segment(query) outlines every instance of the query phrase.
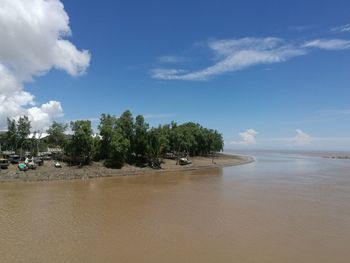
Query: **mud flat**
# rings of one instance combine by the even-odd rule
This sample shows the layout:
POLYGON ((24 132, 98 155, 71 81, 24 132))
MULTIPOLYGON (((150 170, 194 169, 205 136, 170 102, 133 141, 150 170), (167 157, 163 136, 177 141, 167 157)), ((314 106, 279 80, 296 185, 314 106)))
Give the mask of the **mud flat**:
POLYGON ((237 155, 217 154, 213 161, 211 157, 194 157, 190 159, 192 163, 187 165, 176 165, 176 160, 165 159, 161 169, 156 170, 149 167, 139 167, 131 165, 126 165, 121 169, 112 169, 104 167, 103 162, 92 162, 91 165, 85 166, 80 168, 76 166, 69 166, 62 162, 62 168, 55 168, 53 161, 46 161, 43 166, 39 166, 34 170, 29 170, 25 172, 18 170, 17 165, 10 165, 8 169, 4 169, 0 170, 0 182, 23 181, 39 181, 62 180, 84 179, 102 177, 122 176, 141 175, 156 173, 160 173, 179 171, 184 171, 217 168, 228 166, 232 166, 249 163, 253 161, 253 157, 237 155))

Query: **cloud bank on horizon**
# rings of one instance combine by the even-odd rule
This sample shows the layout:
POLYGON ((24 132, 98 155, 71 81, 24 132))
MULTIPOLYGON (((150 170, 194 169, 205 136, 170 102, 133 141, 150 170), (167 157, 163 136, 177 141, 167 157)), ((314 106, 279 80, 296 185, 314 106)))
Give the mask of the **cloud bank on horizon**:
MULTIPOLYGON (((272 142, 276 143, 281 143, 284 145, 295 146, 299 147, 300 146, 309 146, 315 140, 313 139, 321 140, 325 140, 323 139, 329 140, 329 138, 314 138, 310 135, 300 129, 295 129, 296 135, 293 137, 279 138, 275 138, 261 139, 261 142, 266 143, 266 142, 270 143, 272 142)), ((239 133, 238 134, 241 140, 236 140, 231 142, 231 146, 232 145, 253 146, 258 144, 256 137, 259 133, 253 129, 248 129, 244 131, 239 133)))
MULTIPOLYGON (((258 65, 266 65, 284 62, 295 57, 306 55, 314 49, 333 50, 343 50, 350 49, 350 40, 338 39, 314 39, 306 41, 302 43, 292 42, 288 42, 282 38, 270 37, 261 38, 249 37, 244 38, 215 40, 207 43, 207 47, 214 55, 215 64, 202 69, 192 71, 180 68, 169 68, 159 67, 151 70, 151 74, 152 78, 164 80, 179 80, 202 81, 207 80, 215 76, 246 69, 258 65)), ((350 25, 346 25, 336 29, 341 32, 347 32, 350 25)))
POLYGON ((304 132, 300 129, 296 129, 296 136, 294 137, 294 141, 293 141, 295 145, 299 146, 303 146, 311 144, 312 140, 313 140, 311 136, 308 134, 304 132))
POLYGON ((90 53, 86 50, 79 50, 69 41, 64 38, 71 36, 71 30, 69 26, 69 18, 60 0, 2 0, 0 6, 0 33, 1 37, 0 46, 0 129, 6 127, 6 117, 17 118, 22 115, 27 115, 31 121, 33 130, 42 130, 46 129, 53 119, 63 115, 63 110, 60 102, 52 100, 42 105, 36 104, 34 95, 24 90, 24 84, 33 80, 34 77, 43 75, 52 69, 58 69, 66 71, 70 76, 77 76, 84 74, 90 62, 90 53))
POLYGON ((255 145, 256 143, 256 135, 259 133, 253 129, 247 129, 247 130, 238 134, 239 135, 241 140, 237 141, 233 141, 232 144, 241 145, 255 145))

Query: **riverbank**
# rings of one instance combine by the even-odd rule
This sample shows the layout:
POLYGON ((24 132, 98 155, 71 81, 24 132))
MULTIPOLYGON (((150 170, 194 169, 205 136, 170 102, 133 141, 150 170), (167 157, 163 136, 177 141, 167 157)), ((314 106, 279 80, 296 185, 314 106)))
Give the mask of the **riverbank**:
POLYGON ((176 160, 165 159, 161 169, 156 170, 149 167, 139 167, 130 165, 126 165, 121 169, 112 169, 104 167, 103 162, 94 162, 90 165, 86 166, 80 168, 76 166, 71 167, 62 162, 62 168, 55 168, 53 161, 45 161, 44 165, 38 167, 34 170, 29 170, 25 172, 18 170, 17 165, 10 165, 8 169, 4 169, 0 170, 0 182, 27 181, 40 181, 63 180, 83 179, 105 177, 120 176, 143 175, 154 173, 159 173, 179 171, 185 171, 206 169, 245 164, 254 161, 253 157, 237 155, 218 154, 214 159, 214 164, 211 157, 194 157, 190 159, 192 163, 184 166, 176 165, 176 160))

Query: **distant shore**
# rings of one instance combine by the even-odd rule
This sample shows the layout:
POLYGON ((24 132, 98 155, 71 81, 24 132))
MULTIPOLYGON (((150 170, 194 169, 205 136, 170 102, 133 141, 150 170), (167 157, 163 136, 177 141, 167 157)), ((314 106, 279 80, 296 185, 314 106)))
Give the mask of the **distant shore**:
POLYGON ((73 166, 71 167, 62 162, 62 168, 55 168, 53 161, 45 161, 44 166, 39 166, 34 170, 29 170, 25 172, 18 170, 17 165, 10 165, 8 169, 0 169, 0 182, 32 181, 72 180, 75 179, 84 179, 106 177, 120 176, 143 175, 155 173, 162 173, 180 171, 203 170, 212 168, 216 168, 239 165, 249 163, 255 161, 252 157, 240 155, 219 154, 215 156, 213 164, 211 157, 196 157, 190 158, 192 163, 187 165, 176 165, 176 160, 165 159, 161 169, 153 169, 149 167, 139 167, 131 165, 126 165, 121 169, 112 169, 104 167, 103 163, 99 162, 94 162, 89 165, 81 167, 73 166))

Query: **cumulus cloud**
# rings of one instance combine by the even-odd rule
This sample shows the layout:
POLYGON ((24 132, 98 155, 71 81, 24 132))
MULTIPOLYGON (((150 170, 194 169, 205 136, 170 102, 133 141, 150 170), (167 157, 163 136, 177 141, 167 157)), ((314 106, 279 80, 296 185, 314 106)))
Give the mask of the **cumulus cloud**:
POLYGON ((296 145, 301 146, 309 145, 312 141, 312 137, 306 133, 299 129, 296 129, 296 136, 295 136, 293 141, 296 145))
POLYGON ((29 108, 27 111, 31 125, 33 130, 41 130, 42 127, 48 127, 53 119, 58 117, 62 117, 63 115, 63 110, 61 106, 60 102, 54 101, 48 101, 50 102, 44 104, 39 107, 34 106, 34 107, 29 108))
POLYGON ((309 41, 304 44, 303 47, 316 48, 328 50, 341 50, 350 49, 350 42, 349 40, 337 39, 317 39, 315 40, 309 41))
POLYGON ((261 139, 260 141, 266 144, 266 143, 270 146, 295 147, 296 146, 306 146, 311 145, 313 142, 318 141, 323 139, 319 138, 313 137, 300 129, 296 129, 295 131, 296 133, 294 137, 287 137, 267 138, 261 139))
POLYGON ((252 129, 247 129, 246 131, 239 133, 239 135, 241 139, 240 141, 233 141, 232 144, 248 145, 252 145, 256 144, 256 138, 255 138, 258 133, 258 132, 252 129))
POLYGON ((0 128, 4 128, 7 117, 16 118, 21 115, 28 115, 36 129, 45 129, 52 119, 63 115, 63 111, 60 102, 55 101, 51 101, 42 105, 36 105, 34 95, 24 90, 24 84, 29 81, 33 81, 33 77, 45 74, 53 68, 63 70, 73 76, 78 76, 84 73, 89 65, 90 61, 90 53, 86 50, 79 50, 69 41, 65 39, 71 35, 71 30, 69 26, 69 18, 62 3, 58 0, 2 0, 0 6, 0 34, 1 38, 0 45, 0 128))

